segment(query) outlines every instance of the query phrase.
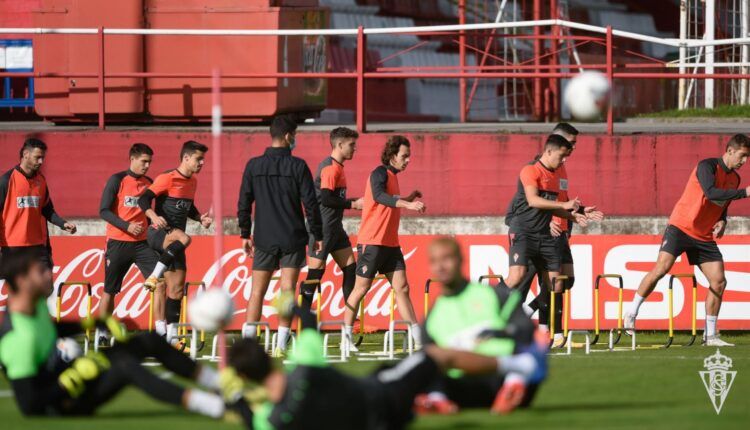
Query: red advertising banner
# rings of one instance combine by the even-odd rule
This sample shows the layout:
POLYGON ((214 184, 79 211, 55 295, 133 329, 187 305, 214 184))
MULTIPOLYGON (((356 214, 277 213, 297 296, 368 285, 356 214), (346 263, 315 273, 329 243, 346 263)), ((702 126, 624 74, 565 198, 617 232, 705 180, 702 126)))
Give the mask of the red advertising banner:
MULTIPOLYGON (((623 277, 626 310, 640 281, 656 259, 661 238, 657 236, 619 235, 580 235, 572 238, 572 250, 576 267, 576 282, 571 295, 571 328, 590 329, 594 327, 594 284, 597 274, 616 273, 623 277)), ((236 311, 230 328, 237 330, 245 318, 245 306, 251 290, 251 262, 239 248, 239 238, 226 239, 225 252, 220 261, 214 261, 212 237, 196 236, 188 250, 188 280, 213 285, 218 266, 222 266, 225 279, 223 287, 235 298, 236 311)), ((55 291, 48 301, 50 313, 54 315, 59 283, 88 280, 92 286, 92 311, 97 312, 99 298, 103 290, 105 241, 103 237, 53 237, 55 291)), ((722 330, 750 330, 750 239, 746 235, 723 238, 720 247, 725 259, 728 285, 724 296, 719 325, 722 330)), ((473 280, 487 273, 507 275, 509 257, 507 237, 502 235, 459 235, 466 258, 466 271, 473 280)), ((433 236, 402 236, 401 241, 406 261, 411 296, 419 317, 424 318, 424 285, 429 276, 427 248, 433 236)), ((115 315, 133 327, 146 328, 148 321, 149 295, 142 287, 143 278, 134 266, 125 278, 123 288, 116 300, 115 315)), ((344 310, 341 288, 342 273, 331 259, 322 284, 322 319, 342 319, 344 310)), ((640 309, 639 329, 666 329, 668 304, 666 276, 640 309)), ((366 324, 383 329, 387 327, 390 310, 390 288, 386 281, 376 281, 366 297, 366 324)), ((602 330, 615 327, 617 318, 617 280, 604 278, 600 285, 600 318, 602 330)), ((675 328, 682 330, 690 327, 692 293, 689 279, 675 280, 674 293, 675 328)), ((61 315, 65 320, 74 320, 85 316, 87 307, 86 292, 83 286, 72 285, 63 289, 61 315)), ((702 327, 705 316, 704 303, 707 292, 707 281, 697 267, 690 267, 683 255, 670 273, 695 273, 698 281, 698 326, 702 327)), ((275 311, 269 304, 280 286, 273 280, 267 292, 263 314, 272 324, 276 324, 275 311)), ((7 288, 0 283, 0 312, 4 312, 7 299, 7 288)), ((440 294, 440 285, 430 288, 430 302, 440 294)), ((197 293, 194 288, 190 293, 191 298, 197 293)), ((535 284, 531 292, 538 291, 535 284)), ((301 279, 306 277, 304 268, 301 279)))

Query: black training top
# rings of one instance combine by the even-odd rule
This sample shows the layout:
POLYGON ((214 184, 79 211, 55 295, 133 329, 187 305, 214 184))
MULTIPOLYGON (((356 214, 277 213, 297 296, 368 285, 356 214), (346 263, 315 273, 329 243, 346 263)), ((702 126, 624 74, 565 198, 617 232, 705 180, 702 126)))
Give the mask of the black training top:
POLYGON ((307 245, 309 236, 305 224, 305 216, 312 235, 318 240, 323 240, 320 209, 311 172, 303 159, 292 156, 289 148, 268 147, 263 155, 249 160, 243 174, 238 204, 238 222, 242 238, 249 238, 252 228, 252 206, 255 202, 255 218, 254 241, 256 248, 266 252, 293 252, 307 245))

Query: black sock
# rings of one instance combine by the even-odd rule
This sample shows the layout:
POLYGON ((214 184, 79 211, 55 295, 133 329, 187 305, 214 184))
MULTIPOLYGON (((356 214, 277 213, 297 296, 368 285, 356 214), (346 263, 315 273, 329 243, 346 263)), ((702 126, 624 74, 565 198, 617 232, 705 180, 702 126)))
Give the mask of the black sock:
POLYGON ((355 284, 356 276, 356 263, 352 263, 342 269, 343 274, 342 291, 345 301, 347 300, 353 289, 355 284))
POLYGON ((161 255, 159 261, 165 265, 170 266, 176 257, 184 252, 186 248, 182 242, 178 241, 174 241, 167 247, 161 255))
POLYGON ((562 333, 563 331, 562 323, 563 309, 563 293, 555 293, 555 313, 554 317, 555 327, 554 333, 562 333))
MULTIPOLYGON (((302 303, 301 308, 309 311, 311 308, 313 299, 315 292, 319 285, 320 284, 314 283, 305 283, 303 282, 300 287, 302 299, 302 303)), ((322 278, 325 272, 325 268, 323 269, 308 269, 307 281, 317 280, 318 281, 322 280, 322 278)))
POLYGON ((175 323, 179 323, 181 311, 181 299, 174 299, 167 297, 165 306, 166 320, 168 324, 175 323))

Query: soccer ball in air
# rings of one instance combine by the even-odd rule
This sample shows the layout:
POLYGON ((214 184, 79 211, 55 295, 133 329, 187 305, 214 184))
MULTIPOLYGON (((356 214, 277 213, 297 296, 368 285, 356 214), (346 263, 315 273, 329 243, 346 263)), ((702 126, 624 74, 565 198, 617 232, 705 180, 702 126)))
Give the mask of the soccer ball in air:
POLYGON ((190 301, 188 309, 189 320, 191 325, 196 329, 207 331, 216 331, 228 324, 232 318, 234 310, 234 305, 231 297, 226 291, 221 288, 210 288, 190 301))
POLYGON ((575 76, 568 84, 564 93, 564 102, 575 119, 582 121, 591 121, 599 118, 602 112, 607 106, 610 90, 609 82, 606 76, 600 72, 590 71, 586 71, 575 76))

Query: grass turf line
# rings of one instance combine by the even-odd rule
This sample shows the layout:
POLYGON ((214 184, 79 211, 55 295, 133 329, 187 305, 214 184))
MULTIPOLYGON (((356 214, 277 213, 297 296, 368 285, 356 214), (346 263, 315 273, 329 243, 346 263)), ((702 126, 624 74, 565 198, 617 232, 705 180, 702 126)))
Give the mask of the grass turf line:
MULTIPOLYGON (((550 356, 550 377, 541 390, 532 408, 503 417, 490 416, 486 410, 466 410, 455 416, 435 416, 418 418, 412 429, 426 429, 557 428, 598 429, 605 428, 631 429, 655 428, 706 429, 714 426, 724 429, 746 428, 749 415, 747 400, 750 396, 750 334, 732 336, 727 333, 722 337, 739 345, 734 348, 723 348, 722 353, 733 359, 733 368, 738 374, 719 416, 715 412, 697 372, 703 369, 703 359, 715 352, 715 348, 700 347, 674 347, 667 350, 647 350, 592 353, 587 356, 579 348, 570 356, 550 356)), ((238 429, 238 425, 219 422, 185 413, 179 409, 156 402, 134 389, 128 389, 93 417, 28 419, 21 417, 12 398, 8 396, 9 385, 4 378, 0 378, 0 413, 3 429, 79 429, 138 430, 175 428, 181 430, 238 429)), ((373 362, 352 362, 335 365, 341 370, 358 375, 366 374, 383 363, 373 362)), ((640 333, 638 340, 641 345, 662 343, 666 336, 662 333, 640 333)), ((379 350, 381 336, 368 336, 366 343, 368 349, 379 350)), ((677 334, 676 343, 685 342, 686 336, 677 334)), ((606 341, 593 348, 603 349, 606 341)), ((620 344, 629 345, 627 337, 620 344)), ((162 372, 158 367, 152 370, 162 372)))

